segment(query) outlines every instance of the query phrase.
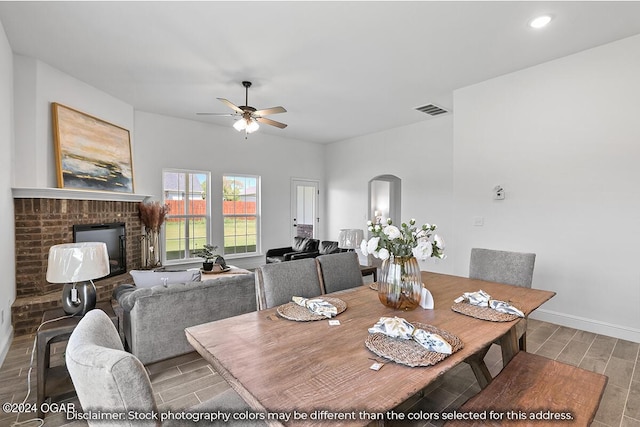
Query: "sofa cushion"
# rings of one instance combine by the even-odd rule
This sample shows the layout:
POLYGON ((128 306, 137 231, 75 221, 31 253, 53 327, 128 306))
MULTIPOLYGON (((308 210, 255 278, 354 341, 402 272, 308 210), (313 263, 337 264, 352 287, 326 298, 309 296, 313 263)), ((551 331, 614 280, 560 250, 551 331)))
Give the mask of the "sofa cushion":
POLYGON ((281 256, 267 256, 266 258, 266 262, 269 263, 277 263, 284 262, 285 260, 285 256, 283 255, 281 256))
POLYGON ((163 271, 141 270, 131 270, 130 273, 137 288, 143 288, 166 284, 186 283, 189 282, 200 281, 200 273, 199 269, 189 269, 191 270, 177 271, 163 271))
POLYGON ((295 238, 294 236, 294 241, 292 247, 293 251, 304 252, 308 251, 315 250, 315 248, 313 248, 313 239, 297 236, 295 238))
POLYGON ((120 285, 123 290, 114 293, 120 306, 123 310, 123 320, 124 332, 130 351, 145 365, 160 360, 191 352, 195 349, 187 341, 184 328, 250 312, 256 310, 255 285, 254 273, 249 274, 217 275, 213 278, 198 282, 161 285, 139 289, 132 286, 120 285))
POLYGON ((341 252, 340 251, 337 241, 322 241, 319 246, 319 255, 323 255, 341 252))

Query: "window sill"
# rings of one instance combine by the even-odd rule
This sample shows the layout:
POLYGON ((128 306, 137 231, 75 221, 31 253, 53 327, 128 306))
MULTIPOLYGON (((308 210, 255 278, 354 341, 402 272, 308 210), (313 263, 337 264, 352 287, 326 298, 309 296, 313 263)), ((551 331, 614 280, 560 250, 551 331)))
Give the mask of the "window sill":
POLYGON ((225 260, 236 259, 242 259, 251 258, 264 257, 264 254, 260 253, 252 253, 250 254, 233 254, 221 255, 223 256, 225 260))

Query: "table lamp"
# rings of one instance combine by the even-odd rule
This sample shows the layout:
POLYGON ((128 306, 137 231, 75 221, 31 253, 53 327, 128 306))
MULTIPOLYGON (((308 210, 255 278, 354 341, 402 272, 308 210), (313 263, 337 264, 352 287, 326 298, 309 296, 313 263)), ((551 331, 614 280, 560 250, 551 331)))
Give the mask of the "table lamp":
POLYGON ((364 233, 362 229, 341 229, 339 234, 338 241, 338 246, 340 249, 353 250, 359 248, 359 246, 364 237, 364 233))
POLYGON ((82 316, 96 306, 96 289, 92 280, 106 276, 110 273, 109 259, 106 244, 102 242, 81 242, 55 245, 50 248, 49 253, 46 280, 51 283, 58 283, 63 284, 62 305, 64 311, 68 314, 82 316))

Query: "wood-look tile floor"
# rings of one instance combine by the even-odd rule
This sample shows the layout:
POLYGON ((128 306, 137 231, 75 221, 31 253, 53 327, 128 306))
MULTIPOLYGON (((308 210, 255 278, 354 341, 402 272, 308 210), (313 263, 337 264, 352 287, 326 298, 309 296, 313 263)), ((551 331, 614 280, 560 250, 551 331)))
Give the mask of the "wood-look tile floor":
MULTIPOLYGON (((527 336, 528 351, 607 375, 609 380, 593 426, 640 427, 640 344, 534 320, 530 320, 527 336)), ((160 409, 173 409, 186 408, 211 398, 230 387, 196 352, 154 364, 147 367, 160 409)), ((447 373, 441 379, 397 409, 409 412, 438 412, 455 409, 479 390, 472 372, 468 365, 462 364, 447 373)), ((0 370, 0 402, 21 403, 27 394, 27 378, 33 341, 33 336, 16 337, 0 370)), ((66 420, 63 413, 47 413, 44 420, 44 426, 86 426, 86 422, 66 420)), ((500 371, 502 365, 499 347, 493 345, 485 359, 490 370, 494 376, 500 371)), ((10 414, 0 411, 0 426, 10 426, 17 420, 24 421, 31 418, 36 414, 10 414)), ((61 342, 52 349, 52 366, 62 363, 64 348, 61 342)), ((36 395, 35 366, 31 376, 31 394, 27 401, 34 404, 36 395)), ((414 425, 429 427, 442 425, 442 422, 421 421, 414 425)), ((66 401, 79 405, 76 397, 69 397, 66 401)), ((23 426, 38 426, 37 421, 23 426)), ((536 427, 543 426, 537 422, 536 427)))

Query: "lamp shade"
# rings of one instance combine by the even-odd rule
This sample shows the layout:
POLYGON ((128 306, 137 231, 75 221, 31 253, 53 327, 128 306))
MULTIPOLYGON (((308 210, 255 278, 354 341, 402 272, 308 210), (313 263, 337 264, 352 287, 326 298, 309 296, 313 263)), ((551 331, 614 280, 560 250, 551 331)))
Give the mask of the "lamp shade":
POLYGON ((252 133, 258 130, 259 129, 259 125, 257 121, 255 119, 251 119, 247 125, 246 130, 247 133, 252 133))
POLYGON ((338 247, 342 249, 354 249, 358 248, 364 236, 363 230, 359 229, 341 229, 339 234, 338 241, 338 247))
POLYGON ((248 133, 252 133, 259 129, 259 123, 253 118, 249 116, 244 118, 244 116, 237 121, 232 125, 237 131, 241 131, 245 130, 248 133))
POLYGON ((233 126, 239 132, 247 128, 247 123, 245 119, 243 118, 241 118, 234 123, 233 126))
POLYGON ((49 253, 46 280, 51 283, 73 283, 86 281, 103 277, 110 273, 109 258, 105 242, 82 242, 80 243, 75 243, 55 245, 50 248, 49 253))

